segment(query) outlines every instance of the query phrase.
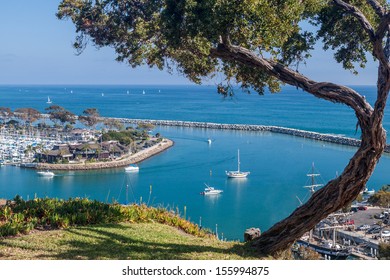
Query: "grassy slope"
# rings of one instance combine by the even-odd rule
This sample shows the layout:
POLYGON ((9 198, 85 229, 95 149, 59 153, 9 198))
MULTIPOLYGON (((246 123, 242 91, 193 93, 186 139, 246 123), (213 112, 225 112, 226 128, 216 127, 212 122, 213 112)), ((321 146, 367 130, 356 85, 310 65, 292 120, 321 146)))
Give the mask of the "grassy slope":
POLYGON ((84 227, 76 227, 62 230, 40 231, 35 231, 27 235, 0 239, 0 259, 63 259, 67 260, 78 259, 111 259, 115 260, 130 259, 162 259, 166 260, 173 259, 190 259, 194 260, 205 259, 209 260, 216 259, 258 259, 254 251, 243 243, 229 242, 221 242, 215 239, 194 237, 172 227, 155 223, 139 223, 135 224, 125 223, 116 224, 99 225, 84 227))

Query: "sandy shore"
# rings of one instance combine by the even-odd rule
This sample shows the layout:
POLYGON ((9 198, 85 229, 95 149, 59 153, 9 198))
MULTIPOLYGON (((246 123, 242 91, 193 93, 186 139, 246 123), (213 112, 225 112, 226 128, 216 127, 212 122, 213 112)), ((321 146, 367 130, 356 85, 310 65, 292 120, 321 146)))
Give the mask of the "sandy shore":
POLYGON ((155 145, 150 147, 131 155, 122 158, 117 160, 104 162, 89 163, 69 164, 55 164, 39 163, 36 168, 38 169, 59 170, 88 170, 108 168, 114 168, 123 167, 132 164, 140 162, 161 152, 169 148, 174 144, 172 140, 167 139, 163 139, 163 141, 155 145))

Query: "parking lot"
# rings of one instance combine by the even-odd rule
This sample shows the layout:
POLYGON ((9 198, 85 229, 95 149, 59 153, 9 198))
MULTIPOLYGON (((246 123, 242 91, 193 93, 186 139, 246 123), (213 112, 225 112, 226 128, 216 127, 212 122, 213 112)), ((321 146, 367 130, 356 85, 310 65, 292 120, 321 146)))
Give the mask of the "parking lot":
MULTIPOLYGON (((367 207, 367 210, 360 210, 354 213, 350 216, 350 220, 354 220, 355 230, 360 226, 363 225, 368 225, 372 228, 375 224, 383 226, 382 227, 382 232, 386 230, 390 230, 390 226, 383 223, 384 219, 379 219, 374 217, 380 214, 384 211, 382 208, 374 207, 367 207)), ((357 231, 357 233, 360 233, 365 236, 373 239, 377 239, 379 236, 379 232, 374 232, 373 234, 369 234, 367 230, 363 230, 361 231, 357 231)))

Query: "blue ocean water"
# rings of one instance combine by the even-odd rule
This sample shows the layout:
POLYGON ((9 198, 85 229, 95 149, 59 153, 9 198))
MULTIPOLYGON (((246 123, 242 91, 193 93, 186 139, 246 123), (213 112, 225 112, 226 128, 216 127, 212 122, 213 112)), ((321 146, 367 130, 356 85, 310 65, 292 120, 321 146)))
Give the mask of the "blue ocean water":
MULTIPOLYGON (((0 86, 0 105, 14 109, 24 107, 32 107, 43 112, 48 105, 46 101, 49 95, 54 104, 59 105, 77 114, 81 114, 85 108, 97 108, 102 116, 110 116, 130 118, 177 120, 196 121, 203 121, 223 123, 258 124, 283 126, 319 132, 340 134, 358 138, 360 133, 356 133, 356 119, 353 110, 344 105, 336 104, 316 98, 300 90, 290 87, 284 87, 281 93, 272 94, 268 93, 259 97, 258 93, 246 94, 237 89, 235 97, 231 98, 224 98, 216 93, 216 86, 199 86, 193 85, 177 86, 73 86, 0 86)), ((369 102, 373 105, 376 95, 374 86, 357 86, 353 88, 366 97, 369 102)), ((390 128, 390 120, 386 115, 384 124, 385 128, 390 128)))
MULTIPOLYGON (((175 141, 174 147, 141 163, 139 174, 128 174, 121 169, 81 172, 57 172, 54 178, 44 178, 37 176, 34 170, 5 166, 0 168, 0 197, 13 198, 17 193, 26 198, 47 196, 65 198, 78 196, 110 202, 114 200, 124 203, 127 199, 131 202, 141 202, 177 209, 183 214, 186 206, 186 217, 213 230, 218 224, 218 233, 229 239, 241 239, 246 228, 255 226, 265 230, 273 224, 291 213, 299 204, 299 200, 306 201, 309 192, 303 186, 307 184, 307 176, 313 161, 324 183, 341 172, 354 152, 354 148, 313 141, 295 137, 268 133, 169 127, 157 127, 155 131, 175 141), (237 166, 237 149, 240 149, 241 169, 251 171, 248 179, 226 179, 225 170, 234 170, 237 166), (224 191, 220 196, 206 197, 199 194, 204 188, 204 182, 224 191), (206 142, 208 138, 214 139, 211 145, 206 142)), ((355 136, 356 121, 352 111, 345 106, 337 105, 316 99, 292 88, 287 88, 280 94, 267 94, 263 96, 239 94, 234 99, 224 99, 217 95, 214 87, 184 86, 74 86, 70 87, 50 86, 1 86, 0 91, 0 105, 13 108, 32 107, 42 111, 46 106, 47 95, 57 104, 79 115, 86 108, 97 107, 102 115, 118 117, 180 120, 278 125, 322 132, 355 136)), ((390 182, 390 157, 384 154, 369 183, 369 188, 377 189, 390 182)), ((374 96, 375 87, 360 87, 359 91, 365 95, 370 102, 374 96)))

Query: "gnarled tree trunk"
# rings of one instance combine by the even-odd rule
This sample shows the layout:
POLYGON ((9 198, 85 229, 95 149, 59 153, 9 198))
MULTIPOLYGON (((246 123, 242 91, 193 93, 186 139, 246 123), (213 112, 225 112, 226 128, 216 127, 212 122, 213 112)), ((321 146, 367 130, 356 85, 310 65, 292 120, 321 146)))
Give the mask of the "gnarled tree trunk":
POLYGON ((306 232, 312 228, 320 221, 332 213, 344 207, 354 200, 363 188, 370 177, 385 147, 386 139, 386 134, 382 127, 382 121, 373 119, 374 125, 371 130, 369 127, 363 129, 362 140, 361 146, 351 160, 341 175, 337 178, 331 181, 323 188, 315 192, 311 197, 307 203, 298 208, 288 217, 275 225, 267 231, 259 238, 252 243, 261 253, 271 254, 286 249, 306 232))
POLYGON ((290 245, 330 214, 342 208, 352 202, 363 188, 369 179, 386 145, 386 133, 382 125, 384 110, 390 86, 390 67, 389 63, 390 43, 389 31, 390 13, 386 14, 383 10, 376 10, 381 20, 376 32, 360 11, 340 0, 332 1, 350 13, 358 19, 369 36, 373 46, 373 53, 379 62, 377 89, 377 98, 374 108, 366 102, 365 98, 350 88, 330 83, 316 82, 272 60, 268 60, 258 56, 250 50, 231 44, 228 36, 222 37, 219 46, 211 51, 212 56, 224 60, 237 62, 253 68, 256 71, 263 71, 285 83, 298 87, 315 96, 333 102, 345 104, 354 110, 362 131, 361 140, 361 145, 339 177, 327 183, 327 185, 312 195, 308 202, 298 208, 288 217, 273 226, 252 242, 259 252, 266 254, 273 254, 288 249, 290 245), (386 33, 387 38, 386 47, 383 49, 383 39, 386 33))

